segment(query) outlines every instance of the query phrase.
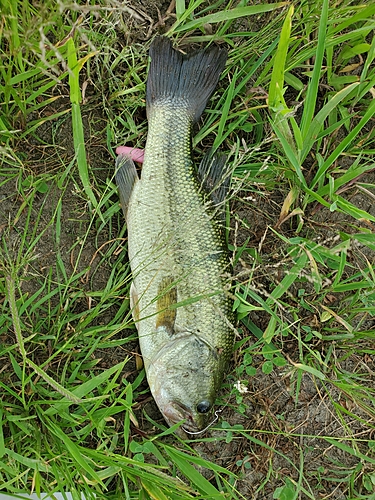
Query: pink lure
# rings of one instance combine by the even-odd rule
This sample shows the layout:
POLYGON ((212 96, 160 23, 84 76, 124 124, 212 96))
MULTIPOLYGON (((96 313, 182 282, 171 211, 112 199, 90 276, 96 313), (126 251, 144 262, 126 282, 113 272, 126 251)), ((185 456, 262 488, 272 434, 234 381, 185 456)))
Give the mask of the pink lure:
POLYGON ((120 146, 116 148, 116 153, 117 155, 124 154, 128 156, 134 161, 139 163, 143 163, 144 161, 144 150, 136 148, 125 146, 120 146))

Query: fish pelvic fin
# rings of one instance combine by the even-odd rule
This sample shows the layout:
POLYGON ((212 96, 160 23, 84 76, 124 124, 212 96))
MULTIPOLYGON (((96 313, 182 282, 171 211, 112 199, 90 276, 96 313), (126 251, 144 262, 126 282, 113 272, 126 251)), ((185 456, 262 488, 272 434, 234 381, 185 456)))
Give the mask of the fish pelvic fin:
POLYGON ((226 62, 227 54, 226 50, 213 45, 202 50, 195 51, 185 55, 174 49, 170 40, 165 37, 158 37, 152 43, 150 49, 151 61, 148 76, 146 102, 148 111, 159 102, 168 101, 173 105, 173 101, 179 101, 185 104, 193 122, 197 122, 202 114, 206 105, 218 82, 226 62))
POLYGON ((130 157, 124 154, 119 154, 116 160, 116 172, 115 176, 116 182, 118 188, 120 200, 123 212, 126 219, 129 202, 134 185, 139 179, 137 171, 133 161, 130 157))

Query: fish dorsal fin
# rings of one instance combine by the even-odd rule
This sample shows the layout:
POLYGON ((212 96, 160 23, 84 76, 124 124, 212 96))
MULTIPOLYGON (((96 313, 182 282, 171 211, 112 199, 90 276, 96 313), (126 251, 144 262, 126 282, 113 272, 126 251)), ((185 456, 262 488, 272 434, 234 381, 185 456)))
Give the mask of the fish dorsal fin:
POLYGON ((230 183, 231 173, 225 164, 227 159, 226 155, 209 150, 202 159, 197 172, 199 181, 200 181, 204 190, 211 198, 215 206, 223 204, 226 199, 230 183))
POLYGON ((156 328, 163 327, 165 328, 167 332, 171 335, 174 333, 174 327, 176 316, 176 309, 171 307, 177 303, 177 291, 172 277, 166 277, 162 279, 158 288, 157 311, 156 324, 156 328))
POLYGON ((139 179, 137 171, 133 161, 130 157, 124 154, 119 154, 116 160, 116 175, 115 173, 116 183, 119 191, 119 195, 121 204, 125 218, 126 218, 129 202, 133 188, 135 184, 139 179))

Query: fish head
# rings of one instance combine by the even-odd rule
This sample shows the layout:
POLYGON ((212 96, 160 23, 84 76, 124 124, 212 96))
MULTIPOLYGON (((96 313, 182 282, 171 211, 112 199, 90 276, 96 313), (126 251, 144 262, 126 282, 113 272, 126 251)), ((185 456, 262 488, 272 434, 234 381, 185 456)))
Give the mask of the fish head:
POLYGON ((149 364, 147 372, 147 378, 154 398, 167 423, 171 426, 183 421, 182 429, 190 433, 199 432, 210 424, 217 390, 221 379, 219 357, 215 349, 196 335, 190 334, 182 334, 170 340, 157 354, 149 364))

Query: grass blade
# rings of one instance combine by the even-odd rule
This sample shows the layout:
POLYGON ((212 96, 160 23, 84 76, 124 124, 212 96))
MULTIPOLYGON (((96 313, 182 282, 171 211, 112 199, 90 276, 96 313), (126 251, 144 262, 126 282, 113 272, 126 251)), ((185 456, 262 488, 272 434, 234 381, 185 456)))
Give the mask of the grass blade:
POLYGON ((312 148, 323 127, 325 121, 328 116, 336 106, 352 92, 360 83, 353 83, 335 94, 323 107, 317 114, 314 118, 306 131, 306 134, 303 140, 303 144, 301 156, 301 161, 303 162, 312 148))
POLYGON ((46 425, 56 437, 62 441, 71 455, 80 467, 90 475, 92 480, 99 484, 103 483, 98 475, 89 464, 86 457, 82 454, 82 450, 72 441, 66 433, 65 433, 56 425, 53 422, 49 421, 46 425))
POLYGON ((83 125, 80 106, 81 100, 81 94, 79 84, 79 72, 84 62, 77 60, 77 51, 73 39, 69 38, 67 42, 67 55, 69 71, 69 76, 70 98, 72 106, 71 110, 72 116, 73 139, 77 162, 80 178, 86 194, 95 209, 99 210, 99 215, 101 215, 98 207, 98 203, 91 187, 89 176, 86 152, 83 125))
POLYGON ((166 452, 173 461, 177 465, 180 470, 194 485, 202 494, 207 496, 211 499, 218 499, 222 498, 221 493, 203 476, 189 463, 187 456, 183 455, 183 456, 175 450, 169 447, 165 447, 166 452))
POLYGON ((319 168, 311 184, 311 189, 316 185, 321 178, 340 155, 352 142, 356 138, 358 134, 373 116, 375 112, 375 100, 372 100, 367 110, 364 115, 359 122, 345 138, 340 143, 319 168))
POLYGON ((294 11, 293 4, 289 9, 282 28, 279 41, 274 59, 274 62, 268 94, 268 106, 275 112, 282 111, 286 112, 287 109, 283 95, 285 66, 291 34, 292 18, 294 11))
POLYGON ((329 0, 323 0, 320 18, 316 54, 313 72, 311 80, 309 83, 302 117, 301 124, 301 134, 304 141, 306 138, 314 115, 319 84, 320 80, 325 49, 328 14, 329 0))
POLYGON ((212 24, 227 21, 233 19, 238 19, 242 17, 261 14, 262 13, 271 11, 288 5, 288 2, 279 2, 281 3, 262 4, 231 9, 221 11, 198 18, 179 27, 180 22, 178 22, 172 27, 168 33, 177 33, 183 31, 187 31, 195 29, 208 23, 212 24))
POLYGON ((271 296, 267 299, 266 304, 270 305, 276 300, 280 298, 292 285, 298 277, 300 273, 307 263, 308 257, 304 251, 299 257, 294 265, 283 279, 276 288, 272 291, 271 296))

